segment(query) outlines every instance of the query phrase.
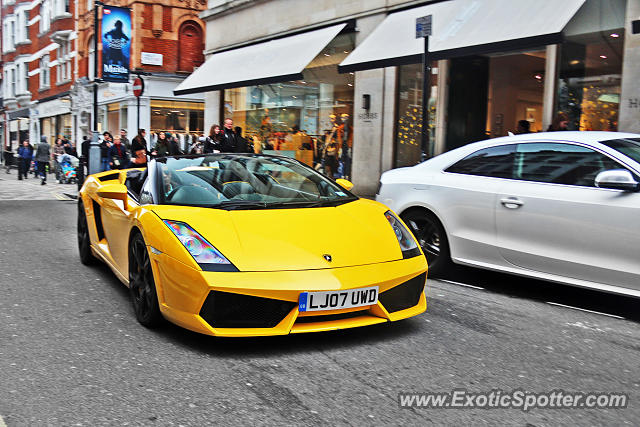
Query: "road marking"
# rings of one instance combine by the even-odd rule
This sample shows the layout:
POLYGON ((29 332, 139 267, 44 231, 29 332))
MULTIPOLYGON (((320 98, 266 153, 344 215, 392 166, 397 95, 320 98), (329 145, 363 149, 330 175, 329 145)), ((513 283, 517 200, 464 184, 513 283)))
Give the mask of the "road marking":
POLYGON ((562 304, 557 303, 548 301, 546 301, 546 303, 551 305, 563 307, 576 310, 597 314, 609 317, 626 320, 625 319, 624 317, 623 317, 611 314, 595 311, 581 308, 562 304))
POLYGON ((459 282, 443 279, 435 279, 442 282, 443 282, 461 286, 467 287, 475 289, 484 290, 485 288, 467 284, 459 282))
POLYGON ((7 426, 4 421, 2 416, 0 414, 0 427, 7 427, 7 426))

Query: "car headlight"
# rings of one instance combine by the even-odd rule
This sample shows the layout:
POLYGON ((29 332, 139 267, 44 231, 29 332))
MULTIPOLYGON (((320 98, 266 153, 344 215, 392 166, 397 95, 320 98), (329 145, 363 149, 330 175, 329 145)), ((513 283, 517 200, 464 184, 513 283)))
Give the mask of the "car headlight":
POLYGON ((203 237, 187 224, 179 221, 163 220, 163 221, 180 241, 190 254, 203 270, 208 271, 238 271, 236 267, 212 245, 203 237))
POLYGON ((388 211, 384 214, 389 222, 397 238, 402 251, 403 257, 405 259, 414 257, 420 255, 421 253, 417 243, 411 232, 404 225, 391 211, 388 211))

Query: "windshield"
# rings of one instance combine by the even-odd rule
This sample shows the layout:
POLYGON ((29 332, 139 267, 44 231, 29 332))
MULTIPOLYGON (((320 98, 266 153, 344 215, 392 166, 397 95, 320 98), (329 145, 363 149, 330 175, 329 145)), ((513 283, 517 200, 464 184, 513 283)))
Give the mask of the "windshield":
POLYGON ((626 138, 624 139, 618 139, 603 141, 599 141, 603 144, 627 156, 640 164, 640 138, 626 138))
POLYGON ((205 156, 195 156, 158 159, 159 185, 160 204, 199 206, 227 209, 255 209, 293 207, 334 206, 356 200, 355 196, 314 170, 292 159, 271 156, 214 154, 205 156))

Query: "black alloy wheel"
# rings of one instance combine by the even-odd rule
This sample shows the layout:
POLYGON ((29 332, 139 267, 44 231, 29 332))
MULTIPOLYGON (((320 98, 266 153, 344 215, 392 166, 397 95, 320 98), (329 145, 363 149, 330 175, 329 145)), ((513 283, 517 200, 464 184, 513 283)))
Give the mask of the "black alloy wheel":
POLYGON ((446 234, 443 227, 440 222, 432 213, 422 210, 410 210, 403 214, 401 217, 414 235, 426 257, 429 268, 429 275, 438 276, 442 275, 447 268, 451 266, 450 250, 446 234))
POLYGON ((129 257, 129 288, 135 314, 138 321, 143 325, 149 328, 156 327, 161 324, 163 318, 160 312, 156 289, 151 263, 143 237, 138 233, 133 236, 130 244, 129 257))
POLYGON ((87 221, 84 205, 81 200, 78 204, 77 229, 77 236, 79 253, 82 264, 87 265, 91 265, 95 263, 96 259, 91 252, 89 231, 87 221))

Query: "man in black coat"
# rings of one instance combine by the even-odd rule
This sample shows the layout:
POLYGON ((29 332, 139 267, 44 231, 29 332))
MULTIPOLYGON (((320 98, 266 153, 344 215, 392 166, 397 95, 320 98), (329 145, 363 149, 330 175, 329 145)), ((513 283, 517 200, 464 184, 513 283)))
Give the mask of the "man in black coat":
POLYGON ((220 151, 229 153, 242 152, 237 150, 240 149, 239 144, 238 138, 233 129, 233 119, 227 118, 224 122, 223 128, 223 132, 220 151))

